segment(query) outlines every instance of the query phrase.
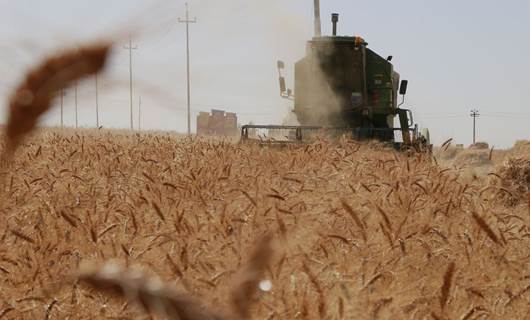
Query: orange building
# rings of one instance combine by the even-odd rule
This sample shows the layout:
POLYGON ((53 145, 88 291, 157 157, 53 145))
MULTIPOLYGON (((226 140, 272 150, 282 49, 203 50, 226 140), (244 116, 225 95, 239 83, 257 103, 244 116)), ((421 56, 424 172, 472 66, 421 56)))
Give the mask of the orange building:
POLYGON ((209 128, 209 120, 210 114, 207 112, 200 112, 198 116, 197 117, 197 135, 208 135, 209 128))
POLYGON ((231 113, 220 110, 212 109, 210 113, 204 112, 200 112, 197 118, 197 135, 222 136, 233 136, 238 134, 237 116, 236 113, 231 113))

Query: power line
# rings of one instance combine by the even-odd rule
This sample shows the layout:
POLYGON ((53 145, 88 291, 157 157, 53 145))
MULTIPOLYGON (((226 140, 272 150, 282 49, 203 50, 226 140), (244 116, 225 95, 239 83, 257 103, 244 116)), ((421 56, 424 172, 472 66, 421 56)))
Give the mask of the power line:
POLYGON ((526 119, 530 118, 530 114, 520 114, 512 113, 514 114, 506 113, 507 114, 499 113, 496 114, 492 113, 482 113, 481 116, 490 117, 500 118, 519 119, 526 119))
POLYGON ((462 115, 462 113, 458 112, 416 112, 414 113, 418 115, 433 116, 438 116, 455 115, 462 115))
POLYGON ((124 50, 125 49, 129 50, 129 59, 130 82, 130 129, 134 131, 133 122, 133 75, 132 70, 133 72, 132 63, 132 50, 135 50, 139 48, 136 46, 132 47, 132 38, 130 34, 129 36, 129 44, 128 46, 124 46, 124 50))
POLYGON ((470 115, 473 119, 473 144, 477 143, 476 142, 476 117, 477 119, 480 115, 478 110, 476 109, 472 109, 470 115))
POLYGON ((530 116, 530 113, 526 113, 512 112, 486 112, 486 114, 493 114, 510 115, 526 115, 530 116))
POLYGON ((461 118, 464 116, 460 115, 456 115, 438 116, 427 116, 417 115, 416 117, 419 119, 444 119, 457 118, 461 118))
MULTIPOLYGON (((530 118, 530 114, 526 113, 508 112, 484 112, 479 114, 481 115, 479 116, 500 118, 521 119, 526 119, 530 118)), ((445 113, 417 113, 416 116, 420 119, 436 119, 459 118, 463 118, 465 114, 461 113, 452 113, 454 114, 449 113, 443 114, 445 113)))
POLYGON ((188 136, 192 135, 191 134, 191 123, 190 106, 191 102, 190 95, 190 61, 189 38, 189 23, 196 23, 197 19, 195 18, 192 20, 189 19, 189 14, 188 3, 186 3, 186 15, 185 19, 178 18, 178 23, 186 23, 186 39, 187 61, 187 126, 188 136))

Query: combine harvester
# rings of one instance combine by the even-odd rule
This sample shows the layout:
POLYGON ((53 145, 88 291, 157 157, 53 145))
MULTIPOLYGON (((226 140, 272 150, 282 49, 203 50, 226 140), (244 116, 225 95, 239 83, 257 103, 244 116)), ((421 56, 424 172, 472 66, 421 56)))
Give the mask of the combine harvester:
POLYGON ((295 91, 286 88, 286 82, 282 72, 285 67, 284 62, 278 60, 278 67, 281 97, 294 101, 294 113, 298 122, 296 126, 284 125, 246 125, 241 128, 242 141, 257 141, 275 144, 298 143, 313 141, 317 138, 331 138, 346 137, 357 140, 377 140, 391 144, 398 149, 414 148, 418 150, 430 149, 429 134, 427 128, 419 132, 418 126, 414 124, 411 110, 399 108, 404 102, 408 81, 404 80, 400 82, 400 77, 391 64, 392 55, 385 59, 367 47, 368 43, 361 37, 337 36, 338 14, 332 14, 333 36, 321 36, 320 9, 319 0, 315 0, 315 37, 307 43, 307 52, 305 57, 295 64, 295 91), (398 117, 399 127, 394 127, 394 119, 398 117), (398 92, 403 98, 398 106, 398 92))

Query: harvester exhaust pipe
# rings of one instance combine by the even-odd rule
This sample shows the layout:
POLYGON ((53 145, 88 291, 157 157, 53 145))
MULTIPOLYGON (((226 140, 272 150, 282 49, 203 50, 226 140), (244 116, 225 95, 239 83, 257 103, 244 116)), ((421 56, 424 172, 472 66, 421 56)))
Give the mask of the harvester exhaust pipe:
POLYGON ((314 0, 314 23, 315 33, 315 37, 321 37, 321 27, 320 8, 320 0, 314 0))
POLYGON ((335 13, 332 14, 333 31, 333 36, 337 36, 337 24, 339 20, 339 14, 335 13))

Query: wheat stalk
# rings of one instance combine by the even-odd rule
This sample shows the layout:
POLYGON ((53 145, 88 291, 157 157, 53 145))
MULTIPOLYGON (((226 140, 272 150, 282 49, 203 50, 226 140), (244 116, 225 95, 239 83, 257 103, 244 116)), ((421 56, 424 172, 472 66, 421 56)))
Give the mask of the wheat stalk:
POLYGON ((108 263, 101 266, 90 264, 86 264, 81 267, 78 276, 79 280, 101 291, 120 296, 125 297, 130 300, 139 303, 147 312, 154 312, 169 319, 182 320, 204 320, 227 319, 219 313, 211 311, 204 306, 197 300, 184 293, 178 292, 164 285, 162 281, 157 277, 149 276, 139 270, 126 270, 113 263, 108 263))
POLYGON ((27 74, 25 78, 12 95, 9 104, 8 120, 6 125, 7 153, 12 153, 18 145, 21 139, 34 128, 39 117, 50 108, 52 100, 56 93, 64 89, 74 82, 88 76, 100 72, 105 66, 111 45, 106 43, 96 43, 85 47, 68 50, 47 59, 27 74))
POLYGON ((451 262, 446 271, 443 278, 443 283, 441 288, 440 303, 442 310, 444 309, 447 303, 452 284, 455 271, 455 263, 451 262))

